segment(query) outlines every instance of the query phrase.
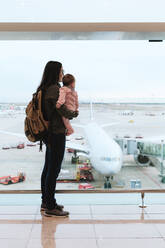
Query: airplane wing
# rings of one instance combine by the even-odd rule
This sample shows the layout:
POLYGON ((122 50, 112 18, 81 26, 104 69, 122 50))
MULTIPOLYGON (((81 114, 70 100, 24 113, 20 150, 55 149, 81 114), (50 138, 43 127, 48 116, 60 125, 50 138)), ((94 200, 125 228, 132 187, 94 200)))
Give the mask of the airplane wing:
MULTIPOLYGON (((87 145, 83 145, 70 141, 66 141, 66 147, 69 148, 73 149, 77 151, 86 152, 84 153, 89 153, 90 150, 89 147, 85 146, 87 145)), ((25 138, 27 137, 23 134, 11 132, 4 131, 0 130, 0 133, 4 134, 11 135, 19 137, 25 138)))
POLYGON ((24 134, 11 132, 4 131, 0 130, 0 133, 4 134, 11 135, 19 137, 26 138, 26 136, 24 134))
POLYGON ((81 128, 84 128, 84 125, 75 123, 72 123, 72 127, 73 126, 81 128))
POLYGON ((102 124, 101 126, 102 128, 115 125, 119 124, 119 122, 115 122, 113 123, 102 124))
POLYGON ((71 141, 66 141, 66 148, 70 148, 75 150, 77 151, 86 152, 84 153, 89 153, 90 150, 88 146, 79 144, 71 141))
MULTIPOLYGON (((100 126, 104 128, 105 127, 111 126, 119 124, 119 122, 112 122, 114 123, 109 123, 103 124, 100 126)), ((76 127, 83 128, 86 126, 81 124, 72 123, 72 125, 76 127)))

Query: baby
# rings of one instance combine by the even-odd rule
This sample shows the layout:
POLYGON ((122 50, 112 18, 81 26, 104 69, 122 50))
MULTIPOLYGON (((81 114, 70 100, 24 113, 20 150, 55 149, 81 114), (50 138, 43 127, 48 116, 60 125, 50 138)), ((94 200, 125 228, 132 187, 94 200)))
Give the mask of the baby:
MULTIPOLYGON (((58 100, 56 104, 56 108, 60 108, 61 105, 65 104, 68 109, 74 111, 78 111, 78 96, 76 91, 75 90, 75 80, 74 76, 70 74, 65 74, 63 78, 63 88, 62 86, 59 90, 59 96, 58 100)), ((62 117, 64 124, 67 130, 67 131, 66 135, 68 136, 72 134, 74 131, 74 130, 71 125, 69 119, 62 117)))

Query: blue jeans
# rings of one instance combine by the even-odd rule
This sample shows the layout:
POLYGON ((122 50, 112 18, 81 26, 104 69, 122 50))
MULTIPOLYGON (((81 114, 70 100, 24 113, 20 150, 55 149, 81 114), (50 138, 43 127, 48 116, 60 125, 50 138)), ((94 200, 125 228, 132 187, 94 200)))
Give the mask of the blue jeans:
POLYGON ((51 134, 50 142, 49 146, 47 142, 45 142, 46 146, 45 162, 41 177, 41 182, 42 202, 46 203, 46 208, 49 209, 53 209, 57 205, 55 197, 56 181, 61 169, 61 166, 64 155, 65 149, 65 144, 66 138, 65 134, 61 133, 59 134, 51 134))

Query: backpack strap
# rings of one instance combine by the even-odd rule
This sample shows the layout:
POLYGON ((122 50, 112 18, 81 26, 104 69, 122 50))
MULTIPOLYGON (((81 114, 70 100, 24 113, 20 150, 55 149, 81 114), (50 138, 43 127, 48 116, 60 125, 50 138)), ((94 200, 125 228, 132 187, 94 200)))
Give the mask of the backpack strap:
POLYGON ((42 150, 43 141, 41 139, 40 141, 39 152, 43 151, 42 150))

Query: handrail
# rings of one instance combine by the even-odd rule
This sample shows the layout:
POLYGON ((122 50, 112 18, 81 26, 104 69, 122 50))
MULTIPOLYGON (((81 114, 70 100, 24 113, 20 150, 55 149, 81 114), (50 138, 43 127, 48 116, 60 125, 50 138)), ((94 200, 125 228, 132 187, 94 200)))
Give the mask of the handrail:
MULTIPOLYGON (((56 190, 55 193, 64 194, 76 194, 90 193, 88 194, 95 193, 165 193, 165 189, 143 189, 123 190, 119 190, 107 189, 105 190, 56 190)), ((0 190, 0 194, 40 194, 41 192, 41 190, 0 190)))
MULTIPOLYGON (((55 193, 66 194, 66 193, 71 194, 76 194, 74 193, 80 194, 89 193, 87 194, 100 193, 140 193, 141 195, 142 204, 138 206, 141 208, 146 208, 146 204, 145 206, 144 201, 145 193, 165 193, 165 189, 155 190, 157 189, 143 189, 125 190, 110 190, 106 189, 108 190, 56 190, 55 193)), ((41 192, 41 190, 0 190, 0 194, 40 194, 41 192)))

